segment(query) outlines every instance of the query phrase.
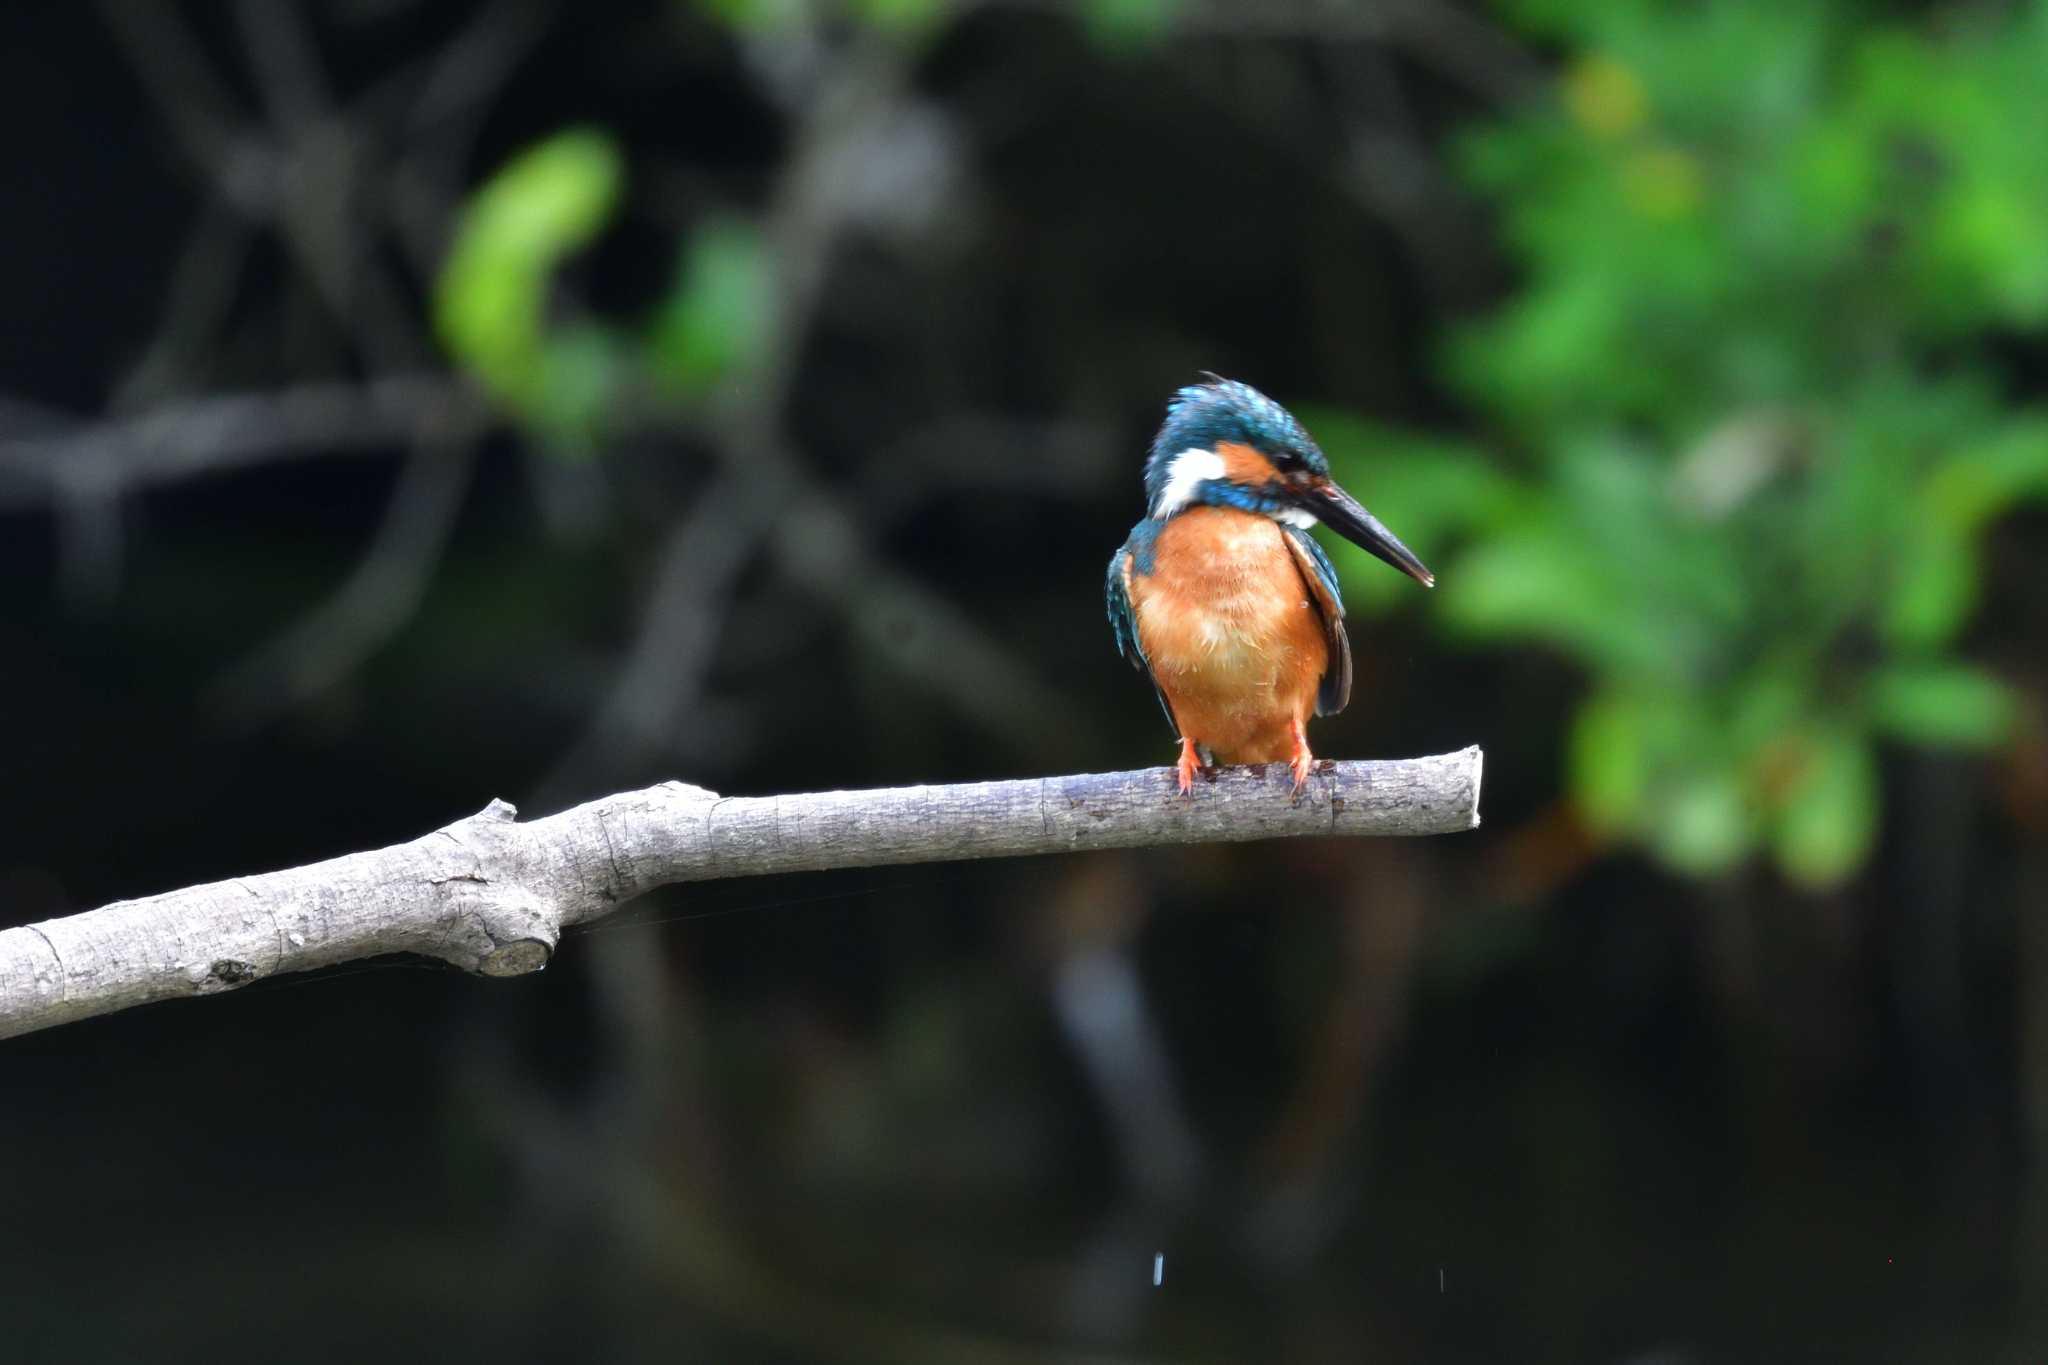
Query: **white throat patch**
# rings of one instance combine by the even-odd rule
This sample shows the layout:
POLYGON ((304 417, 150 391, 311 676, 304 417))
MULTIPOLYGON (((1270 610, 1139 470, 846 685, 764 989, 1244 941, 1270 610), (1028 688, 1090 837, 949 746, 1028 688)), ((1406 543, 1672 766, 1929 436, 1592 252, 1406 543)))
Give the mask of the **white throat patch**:
POLYGON ((1150 514, 1157 519, 1166 519, 1191 502, 1200 483, 1224 477, 1225 470, 1222 458, 1210 449, 1190 448, 1175 455, 1169 469, 1169 478, 1150 514))
MULTIPOLYGON (((1163 520, 1183 509, 1194 499, 1198 486, 1206 481, 1223 479, 1226 471, 1222 458, 1212 450, 1190 447, 1173 457, 1167 482, 1151 512, 1153 518, 1163 520)), ((1318 524, 1316 516, 1303 509, 1289 506, 1267 513, 1276 522, 1303 529, 1311 528, 1318 524)))

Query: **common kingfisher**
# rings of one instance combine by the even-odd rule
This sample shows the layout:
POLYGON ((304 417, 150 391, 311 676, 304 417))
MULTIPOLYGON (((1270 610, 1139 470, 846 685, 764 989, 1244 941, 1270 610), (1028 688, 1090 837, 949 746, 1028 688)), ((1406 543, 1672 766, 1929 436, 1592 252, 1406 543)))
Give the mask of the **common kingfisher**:
POLYGON ((1339 713, 1349 700, 1352 666, 1336 570, 1309 530, 1319 521, 1428 588, 1435 578, 1419 559, 1331 477, 1327 457, 1287 409, 1246 384, 1208 375, 1175 393, 1143 470, 1148 510, 1108 565, 1106 607, 1120 653, 1150 678, 1181 745, 1177 773, 1179 792, 1189 796, 1198 764, 1289 762, 1298 794, 1314 764, 1304 729, 1309 716, 1339 713))

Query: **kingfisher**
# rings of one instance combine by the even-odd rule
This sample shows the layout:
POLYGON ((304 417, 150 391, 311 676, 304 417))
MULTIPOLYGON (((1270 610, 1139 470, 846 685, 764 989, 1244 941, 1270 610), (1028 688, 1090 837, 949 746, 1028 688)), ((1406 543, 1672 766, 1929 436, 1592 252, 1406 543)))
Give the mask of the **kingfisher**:
POLYGON ((1330 476, 1327 457, 1286 408, 1246 384, 1204 372, 1204 382, 1177 390, 1143 468, 1148 511, 1109 563, 1106 586, 1108 614, 1119 652, 1150 679, 1181 745, 1176 778, 1181 795, 1191 795, 1195 773, 1202 764, 1289 762, 1298 795, 1314 764, 1305 729, 1309 716, 1339 713, 1350 698, 1352 664, 1336 572, 1310 529, 1320 522, 1426 587, 1435 586, 1431 570, 1330 476))

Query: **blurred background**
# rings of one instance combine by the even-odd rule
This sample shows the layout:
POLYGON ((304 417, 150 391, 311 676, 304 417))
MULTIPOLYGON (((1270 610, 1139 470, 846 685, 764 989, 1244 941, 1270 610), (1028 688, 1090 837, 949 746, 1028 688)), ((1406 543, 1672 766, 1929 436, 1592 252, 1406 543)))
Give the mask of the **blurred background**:
POLYGON ((1486 746, 1485 829, 1445 839, 1242 846, 848 873, 672 888, 570 938, 544 976, 489 983, 411 962, 370 963, 0 1044, 0 1313, 11 1359, 933 1361, 2043 1359, 2048 1343, 2048 409, 2048 5, 1378 0, 14 0, 0 9, 7 212, 0 219, 0 925, 408 839, 504 796, 532 815, 667 777, 748 794, 1164 765, 1173 741, 1102 620, 1102 566, 1141 511, 1139 459, 1170 391, 1206 367, 1260 385, 1304 417, 1350 487, 1439 573, 1430 595, 1329 537, 1351 602, 1359 682, 1318 753, 1389 757, 1486 746))

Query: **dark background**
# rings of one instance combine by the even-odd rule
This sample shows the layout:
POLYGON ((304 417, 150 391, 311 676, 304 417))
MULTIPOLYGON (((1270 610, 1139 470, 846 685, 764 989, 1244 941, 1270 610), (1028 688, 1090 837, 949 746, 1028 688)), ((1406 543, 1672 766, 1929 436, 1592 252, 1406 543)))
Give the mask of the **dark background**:
POLYGON ((1171 390, 1208 368, 1253 382, 1302 413, 1355 491, 1439 571, 1434 596, 1346 557, 1358 687, 1313 739, 1333 757, 1487 749, 1484 830, 1452 838, 1221 847, 806 876, 669 889, 567 940, 546 974, 491 983, 419 962, 377 962, 86 1022, 0 1044, 0 1332, 8 1359, 1595 1360, 2038 1359, 2048 1255, 2038 1157, 2048 1125, 2042 680, 2048 538, 2029 422, 2041 391, 2040 186, 2021 142, 2041 6, 1939 6, 1738 20, 1732 7, 1137 3, 592 4, 394 0, 16 2, 0 9, 0 717, 0 925, 404 840, 505 797, 532 815, 670 776, 741 794, 1118 769, 1171 761, 1150 689, 1116 660, 1101 612, 1101 568, 1140 511, 1139 458, 1171 390), (1602 440, 1617 470, 1743 473, 1766 443, 1709 439, 1797 409, 1796 472, 1702 531, 1574 473, 1602 440), (1690 663, 1629 652, 1687 609, 1599 595, 1693 573, 1695 552, 1762 603, 1690 663), (1875 584, 1968 492, 1951 626, 1914 635, 1875 584), (1776 147, 1875 129, 1860 197, 1780 174, 1776 147), (1790 640, 1821 642, 1766 739, 1740 752, 1747 681, 1790 640), (585 227, 492 236, 490 197, 585 227), (1845 468, 1875 482, 1834 522, 1816 491, 1845 468), (1582 542, 1613 552, 1582 574, 1550 572, 1582 542), (1597 725, 1653 698, 1664 728, 1597 725), (1589 315, 1651 320, 1594 336, 1589 315))

